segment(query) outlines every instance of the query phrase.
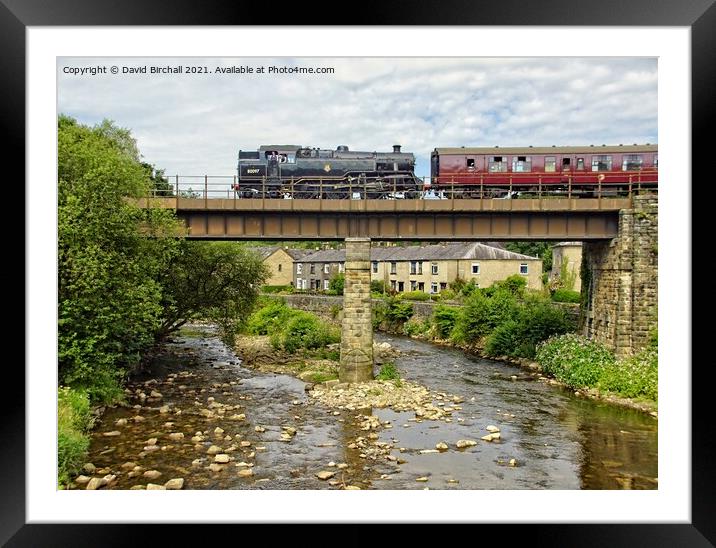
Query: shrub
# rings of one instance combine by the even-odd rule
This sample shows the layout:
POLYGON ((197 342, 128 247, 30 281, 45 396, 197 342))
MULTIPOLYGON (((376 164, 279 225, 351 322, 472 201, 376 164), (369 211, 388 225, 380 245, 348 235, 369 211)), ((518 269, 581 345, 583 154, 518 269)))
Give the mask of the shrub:
POLYGON ((411 319, 404 323, 403 328, 404 334, 411 336, 424 336, 428 334, 432 326, 429 318, 421 319, 417 319, 414 315, 411 319))
POLYGON ((285 350, 290 353, 296 352, 299 348, 312 349, 323 347, 340 340, 337 330, 331 328, 322 322, 314 314, 298 310, 292 310, 284 326, 277 330, 276 334, 272 336, 272 344, 285 350))
POLYGON ((399 380, 400 376, 394 362, 387 362, 382 365, 376 378, 378 380, 399 380))
POLYGON ((440 338, 444 339, 449 338, 454 328, 459 312, 458 308, 441 305, 437 305, 433 312, 433 323, 436 328, 436 335, 440 338))
POLYGON ((526 278, 522 275, 514 274, 500 281, 493 283, 492 287, 497 291, 504 290, 510 293, 514 296, 521 296, 524 292, 527 282, 526 278))
POLYGON ((333 294, 340 295, 344 294, 345 280, 345 276, 342 272, 333 276, 329 282, 329 292, 333 294))
POLYGON ((564 310, 553 305, 546 299, 537 294, 527 297, 517 316, 517 320, 520 326, 522 342, 520 346, 520 351, 517 355, 523 357, 534 358, 536 345, 552 336, 566 333, 575 327, 565 314, 564 310))
POLYGON ((486 355, 491 356, 515 356, 519 354, 518 349, 521 343, 522 328, 515 320, 509 320, 499 326, 491 333, 486 342, 485 351, 486 355))
POLYGON ((458 342, 473 342, 477 340, 482 336, 487 334, 490 330, 486 320, 489 303, 488 298, 480 291, 476 291, 467 298, 464 305, 458 314, 452 334, 452 338, 458 342))
POLYGON ((390 291, 386 286, 385 282, 382 280, 372 280, 370 283, 370 289, 371 293, 377 293, 381 295, 390 291))
POLYGON ((411 318, 414 312, 412 303, 401 302, 399 299, 393 298, 386 299, 387 308, 385 312, 385 318, 392 323, 403 323, 411 318))
POLYGON ((89 437, 87 433, 91 427, 92 421, 88 392, 81 390, 71 389, 67 387, 59 387, 58 395, 58 485, 67 485, 71 477, 78 473, 83 463, 89 444, 89 437))
POLYGON ((658 401, 658 352, 652 348, 647 348, 631 358, 619 361, 606 367, 598 383, 600 389, 612 391, 629 398, 644 397, 654 401, 658 401))
POLYGON ((405 292, 400 295, 400 299, 401 298, 405 300, 422 301, 426 301, 430 299, 430 295, 422 291, 411 291, 409 292, 405 292))
POLYGON ((456 296, 456 292, 450 289, 443 289, 439 294, 439 298, 444 301, 451 300, 453 300, 456 296))
POLYGON ((246 329, 247 333, 257 335, 267 335, 277 329, 277 326, 285 321, 292 311, 283 301, 269 301, 263 307, 251 314, 246 324, 246 329))
POLYGON ((579 292, 566 289, 556 289, 550 298, 556 302, 577 303, 581 303, 581 293, 579 292))
POLYGON ((293 285, 265 285, 260 289, 264 293, 293 293, 294 289, 293 285))
POLYGON ((596 386, 604 370, 614 365, 615 359, 612 353, 603 345, 574 334, 567 334, 551 338, 537 346, 536 358, 545 372, 552 375, 572 387, 596 386))

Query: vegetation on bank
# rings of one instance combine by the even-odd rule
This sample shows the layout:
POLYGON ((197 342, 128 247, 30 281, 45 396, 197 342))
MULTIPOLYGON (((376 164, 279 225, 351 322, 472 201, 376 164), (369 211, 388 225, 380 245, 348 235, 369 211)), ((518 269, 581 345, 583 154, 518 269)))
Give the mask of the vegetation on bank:
POLYGON ((84 416, 80 400, 85 397, 89 405, 116 403, 123 397, 122 386, 129 375, 140 368, 147 351, 192 319, 209 319, 218 324, 225 339, 230 338, 253 308, 260 285, 269 275, 259 257, 232 243, 208 242, 186 242, 181 236, 182 227, 171 210, 139 207, 137 200, 153 193, 172 196, 172 190, 154 166, 143 161, 131 132, 107 120, 92 127, 80 124, 72 118, 62 115, 58 119, 58 376, 61 387, 58 407, 61 436, 58 449, 61 473, 68 474, 78 460, 84 446, 81 421, 66 417, 84 416))
POLYGON ((536 358, 545 372, 573 388, 582 388, 587 387, 629 398, 650 400, 654 402, 658 402, 658 354, 656 341, 652 339, 652 343, 634 356, 623 360, 617 360, 607 348, 598 343, 574 334, 568 334, 551 338, 538 346, 536 358))
POLYGON ((92 418, 89 398, 86 391, 72 389, 68 387, 59 387, 58 392, 58 484, 61 488, 69 483, 70 479, 79 473, 84 462, 84 458, 89 446, 89 438, 88 434, 92 426, 92 418))

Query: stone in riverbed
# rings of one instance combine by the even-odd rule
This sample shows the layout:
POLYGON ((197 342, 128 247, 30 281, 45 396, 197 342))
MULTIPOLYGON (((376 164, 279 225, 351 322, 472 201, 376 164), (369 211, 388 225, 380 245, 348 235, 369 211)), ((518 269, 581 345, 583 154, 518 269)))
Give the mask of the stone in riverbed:
POLYGON ((501 437, 499 432, 495 433, 489 434, 480 438, 482 439, 482 440, 490 442, 497 440, 501 437))
POLYGON ((225 469, 225 466, 221 464, 216 463, 212 463, 207 467, 213 472, 219 472, 225 469))
POLYGON ((76 477, 74 481, 78 484, 83 485, 89 482, 91 478, 87 476, 81 475, 76 477))
POLYGON ((160 400, 163 396, 161 393, 155 390, 153 390, 150 392, 150 396, 154 398, 159 398, 160 400))
POLYGON ((170 409, 169 406, 165 406, 167 405, 160 407, 159 410, 160 414, 165 414, 169 413, 170 409))
POLYGON ((212 455, 217 454, 221 452, 221 448, 215 445, 211 445, 207 450, 207 454, 212 455))
POLYGON ((253 470, 250 468, 246 468, 239 470, 238 475, 241 477, 248 477, 253 476, 253 470))
POLYGON ((89 481, 86 486, 86 490, 95 490, 105 485, 106 485, 106 480, 103 478, 92 477, 89 481))
POLYGON ((499 432, 500 430, 499 428, 493 425, 488 425, 486 428, 487 431, 493 433, 499 432))
POLYGON ((434 453, 438 453, 440 452, 436 449, 424 449, 419 451, 420 454, 427 454, 434 453))
POLYGON ((115 422, 116 427, 117 426, 123 426, 127 425, 128 422, 127 419, 123 418, 119 419, 115 422))
POLYGON ((230 456, 226 454, 217 454, 214 458, 214 462, 222 464, 228 463, 230 460, 230 456))
POLYGON ((86 473, 89 474, 94 474, 96 470, 95 464, 91 463, 85 463, 82 470, 86 473))
POLYGON ((161 485, 149 483, 146 487, 146 490, 166 490, 166 487, 163 485, 161 485))
POLYGON ((357 486, 353 485, 348 485, 343 489, 348 490, 361 490, 361 488, 357 486))
POLYGON ((109 432, 104 432, 103 435, 107 437, 121 436, 121 432, 119 431, 111 431, 109 432))
POLYGON ((131 461, 126 461, 128 462, 123 463, 120 468, 129 470, 130 469, 134 469, 137 465, 136 463, 131 461))
POLYGON ((158 440, 158 438, 154 437, 155 438, 151 438, 146 441, 146 444, 151 446, 152 445, 156 445, 158 440))
POLYGON ((339 463, 335 466, 339 469, 343 469, 348 468, 348 464, 346 463, 339 463))
POLYGON ((440 442, 436 444, 435 448, 441 451, 445 451, 448 450, 448 445, 444 442, 440 442))
POLYGON ((424 477, 419 477, 414 481, 421 482, 426 482, 430 479, 428 477, 422 476, 424 477))
POLYGON ((324 471, 326 470, 316 473, 315 475, 318 479, 322 480, 326 480, 332 478, 335 474, 335 472, 329 471, 324 471))
POLYGON ((150 480, 156 479, 162 475, 160 471, 154 470, 148 470, 143 473, 143 476, 150 480))
POLYGON ((260 433, 265 432, 265 428, 260 426, 256 426, 254 429, 255 432, 260 433))
POLYGON ((224 430, 222 428, 218 427, 217 426, 214 430, 215 435, 216 434, 220 434, 224 433, 224 430))
POLYGON ((137 415, 133 417, 133 421, 136 422, 142 422, 146 420, 145 418, 139 415, 137 415))
POLYGON ((513 458, 509 460, 509 466, 514 467, 518 464, 517 463, 516 459, 513 458))
POLYGON ((174 441, 178 441, 184 439, 184 434, 180 432, 173 432, 168 435, 169 439, 173 440, 174 441))
POLYGON ((477 442, 473 440, 461 439, 456 442, 457 449, 458 448, 464 448, 473 446, 477 445, 477 442))
POLYGON ((164 487, 168 490, 179 490, 183 488, 184 483, 184 479, 182 478, 175 478, 168 480, 164 485, 164 487))
POLYGON ((251 442, 249 441, 241 441, 240 444, 241 447, 249 447, 251 446, 251 442))

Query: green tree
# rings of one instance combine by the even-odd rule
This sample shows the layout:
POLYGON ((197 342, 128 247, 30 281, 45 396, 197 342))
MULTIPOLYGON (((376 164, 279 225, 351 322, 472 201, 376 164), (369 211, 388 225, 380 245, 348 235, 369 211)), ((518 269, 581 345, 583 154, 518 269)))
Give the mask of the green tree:
POLYGON ((151 195, 155 197, 166 196, 175 196, 173 186, 166 177, 163 169, 158 169, 152 164, 145 162, 140 163, 147 173, 147 176, 150 182, 150 187, 151 195))
POLYGON ((344 293, 345 281, 345 275, 341 273, 333 276, 329 282, 329 290, 334 294, 342 295, 344 293))
POLYGON ((505 244, 505 248, 510 251, 527 255, 534 257, 539 257, 543 262, 543 271, 549 271, 552 267, 552 242, 544 241, 519 241, 515 242, 509 242, 505 244))
POLYGON ((191 319, 201 318, 216 322, 221 330, 222 339, 229 344, 233 343, 233 338, 250 314, 256 302, 261 286, 270 274, 259 256, 232 242, 195 242, 183 241, 181 247, 181 253, 175 256, 161 281, 164 288, 162 303, 163 309, 163 319, 155 334, 160 340, 178 329, 191 319))
POLYGON ((150 184, 147 174, 138 159, 139 155, 130 133, 107 120, 92 128, 79 124, 72 118, 60 116, 58 122, 58 354, 60 383, 87 391, 93 401, 110 401, 120 395, 119 385, 125 374, 139 363, 142 352, 153 344, 155 331, 161 320, 161 286, 157 280, 177 251, 176 222, 171 211, 139 209, 125 198, 145 197, 150 184))

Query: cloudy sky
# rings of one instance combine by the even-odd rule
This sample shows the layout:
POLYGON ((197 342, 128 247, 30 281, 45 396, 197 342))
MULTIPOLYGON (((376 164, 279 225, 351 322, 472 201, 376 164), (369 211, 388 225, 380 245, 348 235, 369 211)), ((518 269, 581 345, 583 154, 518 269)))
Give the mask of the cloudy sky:
POLYGON ((417 156, 417 175, 429 175, 429 152, 437 146, 522 146, 657 143, 657 60, 649 58, 251 58, 58 58, 58 111, 92 126, 106 118, 133 131, 144 159, 171 175, 234 175, 239 149, 254 150, 263 144, 291 144, 334 149, 338 145, 347 145, 351 150, 390 151, 395 143, 417 156), (333 74, 269 73, 270 67, 333 68, 333 74), (152 67, 206 67, 207 74, 150 73, 152 67), (255 73, 222 73, 217 68, 251 67, 255 73), (124 73, 125 68, 146 67, 147 73, 124 73), (106 74, 84 70, 95 67, 106 67, 106 74))

